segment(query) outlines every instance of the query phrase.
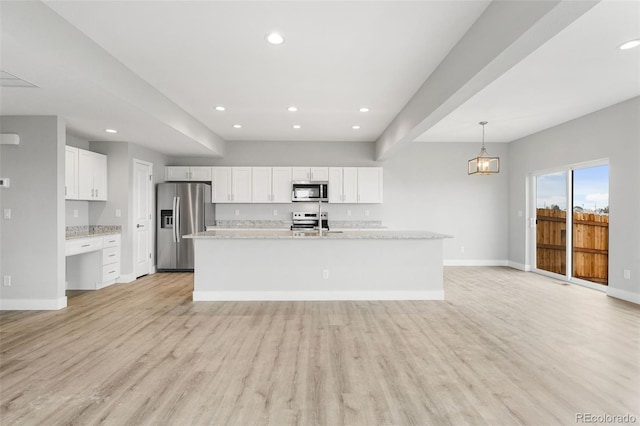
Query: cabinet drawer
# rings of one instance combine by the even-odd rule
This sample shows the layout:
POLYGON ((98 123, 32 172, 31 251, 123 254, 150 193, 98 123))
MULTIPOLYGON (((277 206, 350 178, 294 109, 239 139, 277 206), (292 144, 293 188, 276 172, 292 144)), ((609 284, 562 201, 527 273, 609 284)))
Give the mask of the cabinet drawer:
POLYGON ((106 265, 121 261, 120 260, 120 247, 107 247, 103 249, 103 265, 106 265))
POLYGON ((120 275, 120 264, 121 263, 117 262, 112 264, 103 266, 102 281, 104 282, 118 278, 120 275))
POLYGON ((105 248, 108 247, 118 247, 120 246, 121 236, 120 234, 116 234, 114 235, 110 235, 102 237, 104 241, 103 245, 105 248))
POLYGON ((85 238, 79 239, 67 240, 65 246, 65 255, 67 256, 90 252, 99 250, 103 248, 103 239, 94 237, 92 238, 85 238))

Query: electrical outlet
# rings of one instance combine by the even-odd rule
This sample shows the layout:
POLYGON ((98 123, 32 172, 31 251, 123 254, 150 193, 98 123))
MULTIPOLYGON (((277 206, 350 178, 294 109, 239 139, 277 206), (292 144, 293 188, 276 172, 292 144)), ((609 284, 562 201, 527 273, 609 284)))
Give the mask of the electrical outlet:
POLYGON ((4 209, 4 219, 11 219, 11 209, 4 209))
POLYGON ((365 210, 365 216, 369 216, 370 215, 370 211, 368 210, 369 209, 365 210))
POLYGON ((10 179, 8 178, 0 178, 0 187, 9 188, 10 186, 10 179))
POLYGON ((78 218, 79 216, 79 211, 76 209, 74 209, 73 212, 73 216, 74 218, 78 218))
POLYGON ((10 287, 12 283, 12 277, 8 275, 5 275, 3 278, 3 285, 6 287, 10 287))
POLYGON ((518 213, 518 217, 523 217, 523 211, 519 210, 518 213))
POLYGON ((121 209, 115 209, 115 217, 121 217, 122 214, 121 209))
POLYGON ((323 279, 328 279, 329 277, 329 271, 328 269, 324 269, 322 272, 323 279))
POLYGON ((275 209, 273 211, 273 216, 277 216, 278 215, 278 211, 279 210, 275 209))
POLYGON ((235 216, 239 216, 240 214, 240 213, 239 209, 235 209, 235 216))
POLYGON ((465 248, 464 246, 460 246, 460 253, 464 253, 465 252, 465 248))
POLYGON ((352 211, 351 210, 347 210, 347 216, 351 216, 352 215, 352 211))
POLYGON ((623 273, 624 279, 628 279, 627 280, 631 279, 631 275, 630 270, 624 270, 623 273))

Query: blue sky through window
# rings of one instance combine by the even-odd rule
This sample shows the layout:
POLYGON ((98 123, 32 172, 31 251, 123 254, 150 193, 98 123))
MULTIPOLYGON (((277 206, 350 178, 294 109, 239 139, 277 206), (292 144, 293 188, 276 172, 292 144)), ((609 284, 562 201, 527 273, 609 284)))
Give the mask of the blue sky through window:
MULTIPOLYGON (((593 211, 609 206, 609 166, 606 165, 578 169, 574 170, 573 177, 574 206, 578 206, 584 209, 593 211)), ((554 205, 558 205, 561 210, 567 210, 566 179, 566 171, 543 175, 536 176, 537 208, 549 208, 554 205)))

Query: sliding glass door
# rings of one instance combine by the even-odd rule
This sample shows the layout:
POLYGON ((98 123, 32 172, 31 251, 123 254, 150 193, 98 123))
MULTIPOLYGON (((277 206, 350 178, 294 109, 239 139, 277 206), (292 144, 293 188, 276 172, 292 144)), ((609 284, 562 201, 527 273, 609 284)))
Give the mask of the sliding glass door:
POLYGON ((601 162, 568 167, 547 173, 533 174, 533 190, 535 211, 533 215, 535 234, 535 242, 533 249, 535 260, 534 271, 559 277, 592 287, 597 287, 608 283, 609 171, 608 164, 601 162))

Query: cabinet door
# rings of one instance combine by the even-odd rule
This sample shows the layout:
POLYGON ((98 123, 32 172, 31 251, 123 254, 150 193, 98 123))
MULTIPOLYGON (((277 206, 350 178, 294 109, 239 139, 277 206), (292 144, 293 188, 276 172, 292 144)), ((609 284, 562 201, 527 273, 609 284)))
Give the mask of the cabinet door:
POLYGON ((190 180, 195 181, 199 181, 199 182, 203 181, 208 182, 212 180, 211 167, 190 167, 190 180))
POLYGON ((310 170, 310 180, 315 181, 328 181, 329 177, 329 171, 328 167, 311 167, 310 170))
POLYGON ((78 199, 78 154, 79 156, 78 148, 67 146, 65 146, 65 199, 78 199))
MULTIPOLYGON (((169 166, 165 168, 165 181, 186 181, 190 180, 190 167, 174 166, 169 166)), ((210 181, 211 176, 209 176, 210 181)))
POLYGON ((347 167, 343 169, 343 194, 342 203, 358 203, 358 169, 354 167, 347 167))
POLYGON ((252 200, 251 187, 252 181, 251 177, 252 175, 250 167, 232 167, 232 202, 241 203, 250 203, 252 200))
POLYGON ((343 168, 331 167, 329 170, 329 180, 328 178, 329 185, 328 189, 329 193, 329 203, 343 203, 343 168))
POLYGON ((212 167, 212 203, 227 203, 231 202, 231 167, 212 167))
POLYGON ((92 153, 93 161, 93 182, 94 194, 93 199, 96 200, 107 201, 107 156, 100 154, 92 153))
POLYGON ((295 181, 309 181, 311 178, 310 172, 310 168, 308 167, 293 167, 292 170, 292 180, 295 181))
POLYGON ((93 175, 94 174, 93 167, 93 157, 90 151, 79 149, 78 152, 78 199, 83 200, 91 200, 94 198, 93 175))
POLYGON ((358 192, 358 203, 382 203, 382 168, 374 167, 367 168, 357 168, 358 192))
POLYGON ((277 203, 292 203, 292 172, 290 167, 274 167, 272 170, 272 197, 271 201, 277 203))
POLYGON ((252 170, 252 202, 257 203, 270 203, 272 196, 272 170, 268 167, 254 167, 252 170))

